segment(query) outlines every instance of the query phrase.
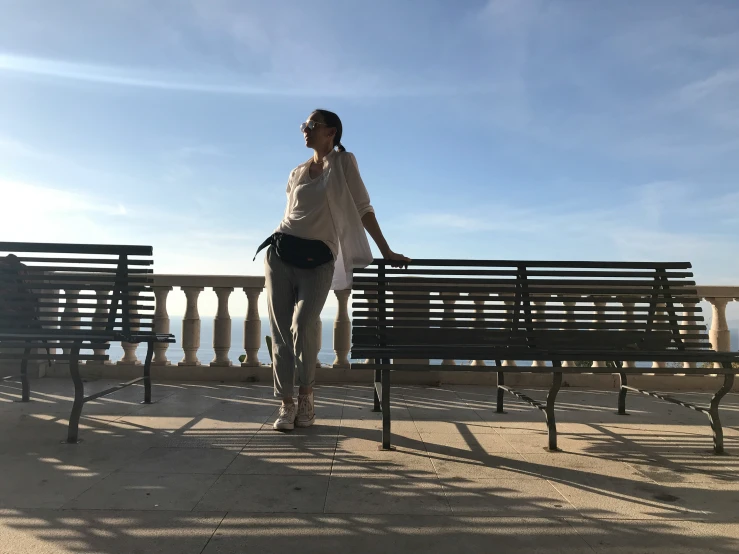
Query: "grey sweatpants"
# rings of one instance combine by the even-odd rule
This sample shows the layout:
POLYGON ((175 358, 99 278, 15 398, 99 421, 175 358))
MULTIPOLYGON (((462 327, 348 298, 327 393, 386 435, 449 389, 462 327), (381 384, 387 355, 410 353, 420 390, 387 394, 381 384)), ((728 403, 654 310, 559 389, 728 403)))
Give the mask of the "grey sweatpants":
POLYGON ((274 253, 271 246, 265 256, 265 273, 269 319, 273 346, 272 350, 274 385, 274 395, 279 398, 294 397, 294 382, 301 386, 314 386, 318 353, 318 321, 329 292, 334 272, 334 260, 313 269, 301 269, 282 262, 274 253))

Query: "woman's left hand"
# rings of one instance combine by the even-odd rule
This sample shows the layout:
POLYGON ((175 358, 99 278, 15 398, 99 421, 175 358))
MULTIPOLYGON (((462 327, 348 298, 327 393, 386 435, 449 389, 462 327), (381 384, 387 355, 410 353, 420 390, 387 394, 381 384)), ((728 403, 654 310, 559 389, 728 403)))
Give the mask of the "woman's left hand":
POLYGON ((403 255, 389 250, 383 257, 388 260, 392 260, 391 266, 399 268, 405 267, 407 270, 408 264, 413 260, 403 255))

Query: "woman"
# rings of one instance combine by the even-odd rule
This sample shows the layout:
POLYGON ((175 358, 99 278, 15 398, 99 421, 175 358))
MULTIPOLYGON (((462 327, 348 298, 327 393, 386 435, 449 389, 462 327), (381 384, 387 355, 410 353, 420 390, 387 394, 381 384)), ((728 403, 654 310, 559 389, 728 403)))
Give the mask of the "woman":
POLYGON ((341 145, 342 124, 336 113, 316 109, 301 126, 306 146, 314 151, 312 158, 294 169, 289 176, 287 187, 287 205, 284 217, 274 233, 260 248, 270 245, 265 258, 265 272, 272 343, 272 353, 275 396, 282 399, 279 415, 273 426, 277 430, 291 430, 295 427, 309 427, 315 420, 313 389, 318 352, 318 321, 329 291, 350 288, 352 269, 369 265, 373 258, 365 232, 369 232, 385 259, 391 260, 392 267, 407 266, 410 259, 391 250, 384 238, 376 218, 354 156, 341 145), (294 402, 294 381, 299 385, 297 408, 294 402))

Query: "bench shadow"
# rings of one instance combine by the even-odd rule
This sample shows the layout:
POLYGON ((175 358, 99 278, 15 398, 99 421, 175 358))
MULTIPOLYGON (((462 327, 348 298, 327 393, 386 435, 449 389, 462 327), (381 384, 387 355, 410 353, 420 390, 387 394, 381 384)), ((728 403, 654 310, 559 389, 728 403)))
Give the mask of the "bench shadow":
MULTIPOLYGON (((53 543, 62 551, 110 553, 144 551, 181 552, 242 552, 255 547, 262 552, 282 552, 304 539, 316 553, 347 548, 360 552, 374 550, 489 551, 492 544, 503 551, 556 545, 561 552, 582 552, 633 545, 655 553, 673 551, 677 548, 726 553, 739 550, 739 511, 715 511, 736 503, 739 466, 735 455, 720 457, 722 466, 708 468, 703 454, 711 434, 660 432, 659 438, 628 427, 636 422, 648 428, 649 417, 634 416, 628 423, 585 423, 575 415, 613 410, 603 402, 564 403, 560 424, 582 424, 584 431, 561 431, 562 445, 573 444, 572 451, 546 453, 545 423, 539 414, 540 431, 532 425, 536 420, 513 403, 502 422, 486 411, 495 390, 491 388, 485 403, 449 391, 398 386, 393 395, 398 449, 392 453, 352 445, 347 441, 380 443, 379 414, 372 413, 367 387, 321 386, 316 398, 320 419, 314 427, 289 434, 274 433, 270 427, 276 405, 269 386, 254 384, 191 384, 155 385, 156 405, 140 406, 141 386, 130 387, 85 408, 80 445, 62 445, 72 390, 65 381, 42 382, 33 390, 39 401, 24 405, 5 403, 20 391, 16 383, 0 383, 1 438, 0 472, 27 485, 29 493, 23 502, 23 484, 7 487, 13 495, 0 495, 0 538, 20 540, 39 549, 53 543), (170 510, 76 508, 74 502, 99 485, 151 460, 153 450, 196 459, 204 452, 233 453, 233 461, 211 470, 214 483, 193 495, 192 507, 170 510), (419 424, 428 421, 448 422, 462 440, 450 446, 433 443, 434 431, 420 435, 419 424), (303 491, 291 491, 288 504, 263 492, 273 482, 293 480, 308 484, 303 491), (488 452, 481 428, 513 446, 508 452, 488 452), (320 484, 323 496, 314 508, 303 498, 312 485, 320 484), (541 439, 541 450, 529 443, 516 449, 515 436, 541 439), (634 475, 608 474, 608 464, 624 464, 634 475), (498 478, 479 478, 485 468, 500 471, 498 478), (639 519, 609 508, 628 506, 639 519), (498 433, 492 424, 504 426, 510 433, 498 433), (572 456, 574 466, 558 462, 572 456), (289 502, 306 508, 296 513, 289 502), (453 464, 454 472, 438 470, 453 464)), ((144 471, 130 482, 141 489, 180 486, 168 481, 164 486, 148 482, 144 471)), ((159 473, 186 476, 203 474, 153 465, 159 473)), ((738 413, 734 396, 726 399, 727 411, 738 413)), ((109 383, 90 382, 90 392, 109 383)))

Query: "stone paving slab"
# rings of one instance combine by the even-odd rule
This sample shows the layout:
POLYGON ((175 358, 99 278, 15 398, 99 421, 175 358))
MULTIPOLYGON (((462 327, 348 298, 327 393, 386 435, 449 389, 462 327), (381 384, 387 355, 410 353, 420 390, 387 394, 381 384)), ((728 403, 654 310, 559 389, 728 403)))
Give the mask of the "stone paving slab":
MULTIPOLYGON (((711 454, 711 433, 705 415, 630 394, 627 417, 614 414, 616 394, 563 388, 557 414, 561 452, 549 453, 543 414, 510 397, 506 399, 506 414, 494 414, 494 387, 395 387, 392 395, 394 452, 380 451, 381 415, 372 411, 372 386, 334 385, 316 388, 318 419, 314 427, 281 434, 270 428, 277 409, 271 385, 256 383, 155 383, 153 406, 139 404, 142 388, 136 385, 84 407, 79 445, 63 444, 73 391, 65 378, 33 381, 34 402, 19 405, 19 383, 0 383, 0 552, 127 552, 227 553, 248 551, 283 552, 300 543, 301 551, 404 552, 652 552, 739 552, 739 398, 733 394, 725 398, 726 457, 711 454)), ((88 393, 107 388, 112 381, 87 382, 88 393)), ((679 393, 680 397, 705 400, 711 395, 679 393)), ((546 390, 531 390, 533 397, 546 397, 546 390)))

